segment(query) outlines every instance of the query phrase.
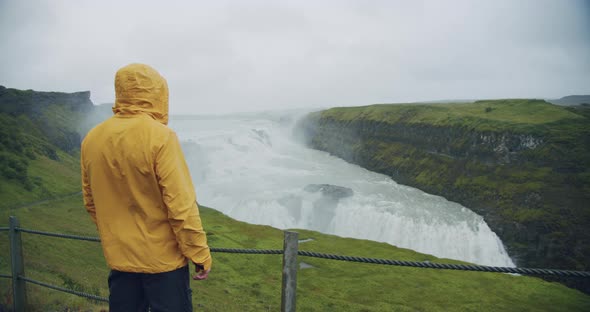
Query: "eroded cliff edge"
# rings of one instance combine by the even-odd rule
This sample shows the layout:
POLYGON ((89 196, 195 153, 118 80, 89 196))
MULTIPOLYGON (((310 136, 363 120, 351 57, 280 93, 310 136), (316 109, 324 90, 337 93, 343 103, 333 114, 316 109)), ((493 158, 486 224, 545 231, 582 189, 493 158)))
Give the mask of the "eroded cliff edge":
POLYGON ((590 265, 590 233, 586 230, 590 223, 590 107, 563 108, 539 100, 499 100, 457 104, 406 105, 392 104, 358 107, 336 108, 310 114, 298 123, 296 130, 310 147, 325 151, 370 170, 389 175, 399 183, 412 186, 463 204, 483 216, 490 226, 500 237, 517 266, 588 270, 590 265))

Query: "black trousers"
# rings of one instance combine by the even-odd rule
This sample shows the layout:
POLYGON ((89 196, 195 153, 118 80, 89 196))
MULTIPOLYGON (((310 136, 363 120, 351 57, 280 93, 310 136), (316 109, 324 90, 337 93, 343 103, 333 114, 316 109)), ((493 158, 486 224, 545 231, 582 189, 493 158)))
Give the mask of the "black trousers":
POLYGON ((134 273, 111 270, 108 278, 109 292, 109 306, 110 312, 132 312, 136 311, 141 312, 149 311, 154 312, 193 312, 191 292, 189 281, 189 269, 188 265, 173 271, 153 274, 143 273, 134 273))

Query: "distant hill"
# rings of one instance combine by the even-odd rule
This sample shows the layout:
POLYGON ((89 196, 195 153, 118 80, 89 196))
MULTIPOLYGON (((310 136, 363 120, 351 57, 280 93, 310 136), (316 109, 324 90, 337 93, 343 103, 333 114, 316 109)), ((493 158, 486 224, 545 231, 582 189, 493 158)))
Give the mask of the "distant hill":
POLYGON ((580 105, 585 104, 590 105, 590 95, 569 95, 571 96, 566 96, 559 99, 550 100, 546 100, 549 102, 558 105, 564 105, 568 106, 575 105, 580 105))

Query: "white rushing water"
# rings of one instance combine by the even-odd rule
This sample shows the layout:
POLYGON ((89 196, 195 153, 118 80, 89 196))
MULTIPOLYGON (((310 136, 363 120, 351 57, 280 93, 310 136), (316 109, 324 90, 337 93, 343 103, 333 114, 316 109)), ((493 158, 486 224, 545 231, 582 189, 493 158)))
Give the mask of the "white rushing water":
POLYGON ((407 186, 400 185, 387 176, 369 171, 323 152, 306 148, 292 138, 292 128, 297 116, 292 112, 278 113, 257 113, 220 116, 172 118, 170 125, 178 134, 183 146, 195 185, 199 203, 212 207, 236 219, 256 224, 265 224, 280 228, 304 228, 337 235, 378 241, 446 258, 457 259, 485 265, 514 266, 497 235, 492 232, 481 216, 458 204, 407 186))

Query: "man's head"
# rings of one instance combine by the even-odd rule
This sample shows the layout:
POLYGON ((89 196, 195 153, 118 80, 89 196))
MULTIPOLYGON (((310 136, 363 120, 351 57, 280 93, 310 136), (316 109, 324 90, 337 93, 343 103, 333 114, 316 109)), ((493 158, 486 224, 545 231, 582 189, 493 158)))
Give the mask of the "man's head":
POLYGON ((147 65, 134 63, 123 67, 117 71, 115 78, 115 84, 116 100, 112 111, 116 114, 132 114, 145 113, 151 116, 156 120, 164 124, 168 124, 168 106, 169 94, 166 80, 154 69, 147 65))

